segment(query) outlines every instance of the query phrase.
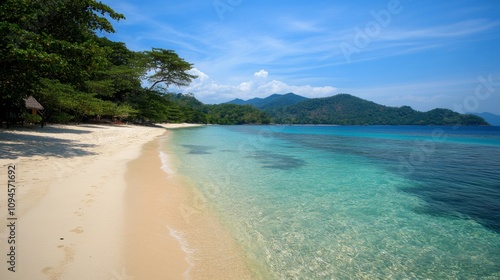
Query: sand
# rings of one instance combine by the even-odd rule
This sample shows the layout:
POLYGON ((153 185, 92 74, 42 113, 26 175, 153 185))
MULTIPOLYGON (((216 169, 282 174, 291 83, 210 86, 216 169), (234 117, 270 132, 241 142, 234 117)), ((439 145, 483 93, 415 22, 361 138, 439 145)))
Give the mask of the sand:
POLYGON ((254 279, 248 268, 243 254, 234 240, 212 213, 189 180, 176 173, 174 156, 167 152, 162 162, 159 156, 159 145, 168 145, 170 129, 187 127, 191 125, 182 124, 151 127, 124 125, 50 125, 43 128, 19 128, 0 131, 0 279, 101 279, 105 280, 162 279, 254 279), (8 171, 15 169, 15 195, 9 196, 16 201, 11 216, 8 211, 8 171))
POLYGON ((12 235, 6 226, 0 227, 0 279, 119 279, 124 270, 122 235, 124 227, 124 194, 127 185, 124 176, 127 162, 139 156, 142 145, 164 134, 166 129, 135 126, 108 126, 90 125, 68 126, 51 125, 43 128, 25 128, 0 131, 0 225, 7 225, 7 191, 6 187, 8 165, 15 166, 16 170, 15 217, 17 217, 15 235, 16 246, 15 273, 9 270, 10 264, 6 263, 7 257, 5 252, 10 248, 6 241, 12 235))
POLYGON ((180 279, 179 274, 185 279, 249 279, 256 278, 251 272, 243 252, 234 239, 213 213, 205 197, 197 191, 190 179, 178 174, 175 168, 175 160, 173 155, 167 150, 162 163, 159 156, 159 144, 164 152, 169 145, 169 133, 161 139, 145 145, 141 156, 130 163, 126 178, 129 183, 126 194, 127 205, 132 206, 127 216, 130 217, 127 241, 127 267, 130 275, 140 275, 139 279, 180 279), (159 168, 165 163, 167 172, 159 168))

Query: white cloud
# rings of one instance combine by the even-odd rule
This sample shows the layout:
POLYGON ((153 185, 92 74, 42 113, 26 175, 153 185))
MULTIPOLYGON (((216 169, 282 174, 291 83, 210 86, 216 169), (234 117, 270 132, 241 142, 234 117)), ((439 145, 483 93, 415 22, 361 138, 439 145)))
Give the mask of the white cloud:
POLYGON ((253 82, 249 81, 250 82, 242 82, 239 87, 239 90, 246 92, 251 90, 253 85, 253 82))
POLYGON ((198 78, 196 78, 202 82, 208 81, 210 79, 209 76, 196 68, 193 68, 190 72, 190 74, 198 76, 198 78))
POLYGON ((266 70, 263 69, 258 72, 254 73, 254 77, 258 78, 262 78, 266 79, 267 78, 269 74, 266 70))
POLYGON ((451 38, 456 38, 468 36, 490 30, 498 26, 500 23, 496 21, 494 22, 482 19, 475 20, 471 20, 440 26, 435 26, 427 28, 402 30, 394 29, 384 35, 383 38, 387 40, 420 40, 434 38, 448 40, 451 38))
POLYGON ((317 87, 309 85, 289 85, 283 81, 275 80, 267 81, 266 79, 270 74, 264 69, 254 73, 254 79, 249 81, 245 81, 235 85, 220 84, 198 69, 194 68, 190 73, 199 76, 189 86, 183 89, 183 91, 192 93, 201 101, 208 104, 226 102, 236 98, 249 99, 256 97, 266 97, 274 93, 282 94, 290 92, 311 98, 318 97, 324 97, 334 95, 337 91, 336 87, 329 86, 317 87))

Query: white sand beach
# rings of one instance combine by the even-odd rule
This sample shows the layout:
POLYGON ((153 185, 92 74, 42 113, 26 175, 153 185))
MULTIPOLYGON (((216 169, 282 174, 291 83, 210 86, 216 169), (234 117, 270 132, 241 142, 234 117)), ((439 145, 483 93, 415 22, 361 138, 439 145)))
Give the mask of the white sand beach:
POLYGON ((231 238, 208 212, 196 216, 187 224, 182 217, 180 205, 185 206, 193 202, 193 192, 188 188, 182 188, 183 182, 163 172, 158 154, 158 147, 161 135, 168 136, 167 128, 180 128, 190 126, 185 124, 150 127, 125 125, 50 125, 43 128, 20 128, 0 130, 0 221, 0 279, 101 279, 105 280, 144 279, 218 279, 249 279, 250 275, 241 253, 231 238), (190 248, 196 248, 196 254, 188 254, 178 235, 179 231, 186 230, 190 248), (15 188, 15 195, 8 196, 8 170, 15 168, 15 178, 11 188, 15 188), (11 216, 8 211, 9 198, 15 199, 15 205, 11 216), (12 221, 16 227, 11 231, 8 226, 12 221), (12 245, 15 256, 8 256, 12 245))
POLYGON ((0 269, 0 279, 121 279, 127 273, 123 261, 124 196, 126 188, 124 176, 127 162, 139 156, 143 145, 165 133, 165 129, 158 127, 85 125, 72 126, 50 125, 44 128, 23 128, 4 130, 0 131, 0 177, 3 183, 0 194, 0 224, 7 224, 7 178, 8 166, 15 166, 16 173, 15 184, 15 217, 17 218, 15 232, 15 272, 9 271, 6 253, 10 246, 7 241, 11 234, 9 229, 5 226, 0 227, 0 252, 2 253, 0 269))

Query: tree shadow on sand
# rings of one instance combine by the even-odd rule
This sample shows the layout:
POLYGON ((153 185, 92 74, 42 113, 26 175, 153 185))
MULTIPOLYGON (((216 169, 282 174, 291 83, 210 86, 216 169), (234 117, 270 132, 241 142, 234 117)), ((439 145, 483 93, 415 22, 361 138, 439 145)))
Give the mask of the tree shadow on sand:
MULTIPOLYGON (((12 129, 3 130, 6 132, 13 131, 27 131, 31 133, 55 134, 87 134, 93 132, 85 129, 88 128, 99 128, 99 127, 80 125, 78 126, 74 126, 70 128, 69 127, 49 126, 43 127, 45 128, 33 127, 16 127, 12 129)), ((0 129, 0 133, 3 132, 0 129)), ((1 137, 0 140, 2 139, 1 137)))
MULTIPOLYGON (((32 135, 13 134, 0 132, 0 159, 11 159, 13 160, 22 157, 42 156, 51 157, 68 158, 95 155, 84 148, 90 148, 96 145, 80 144, 72 140, 59 139, 51 137, 32 135)), ((74 133, 78 130, 70 130, 65 133, 74 133)))

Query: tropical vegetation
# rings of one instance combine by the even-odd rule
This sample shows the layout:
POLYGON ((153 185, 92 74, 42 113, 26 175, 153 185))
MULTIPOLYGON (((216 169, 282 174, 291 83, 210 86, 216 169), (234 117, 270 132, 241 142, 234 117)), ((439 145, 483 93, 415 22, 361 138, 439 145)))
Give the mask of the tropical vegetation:
POLYGON ((40 1, 26 0, 5 0, 0 3, 0 99, 0 120, 5 121, 15 121, 24 114, 24 98, 30 95, 35 97, 46 109, 43 116, 47 121, 63 122, 70 121, 80 121, 105 117, 121 119, 138 119, 154 121, 163 120, 168 103, 159 85, 187 85, 195 76, 188 73, 192 65, 181 58, 173 51, 156 48, 141 52, 130 51, 123 43, 111 41, 96 34, 115 32, 109 20, 124 20, 124 16, 112 10, 109 6, 93 0, 44 0, 40 1), (151 83, 151 88, 145 89, 142 85, 143 78, 151 83))
POLYGON ((175 51, 157 48, 141 51, 130 51, 123 42, 114 42, 101 35, 115 32, 111 22, 125 20, 125 16, 114 11, 111 7, 94 0, 2 0, 0 4, 0 95, 0 123, 8 123, 21 121, 36 122, 40 121, 51 122, 100 122, 104 120, 142 122, 180 122, 226 124, 308 123, 313 124, 451 124, 459 123, 474 124, 486 124, 480 117, 461 115, 448 110, 438 109, 425 113, 418 112, 408 107, 395 108, 387 107, 347 95, 342 95, 321 99, 310 99, 290 93, 285 95, 276 94, 264 99, 257 98, 250 101, 236 100, 230 104, 206 105, 197 100, 192 94, 170 93, 169 86, 184 87, 197 77, 191 73, 193 65, 179 56, 175 51), (44 106, 43 117, 28 114, 23 100, 29 96, 35 97, 44 106))
POLYGON ((326 124, 349 125, 489 125, 483 118, 472 115, 460 114, 447 109, 436 109, 426 112, 422 112, 415 110, 408 106, 396 107, 391 107, 378 104, 347 94, 339 94, 331 97, 310 99, 296 95, 292 93, 281 95, 274 94, 266 98, 256 98, 245 101, 238 99, 229 102, 244 105, 251 105, 260 109, 268 115, 273 123, 286 124, 326 124))

